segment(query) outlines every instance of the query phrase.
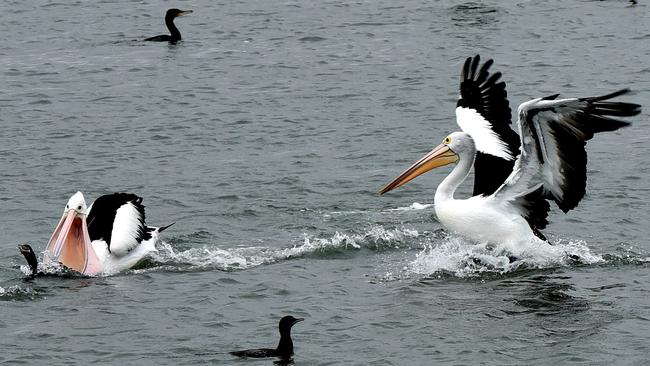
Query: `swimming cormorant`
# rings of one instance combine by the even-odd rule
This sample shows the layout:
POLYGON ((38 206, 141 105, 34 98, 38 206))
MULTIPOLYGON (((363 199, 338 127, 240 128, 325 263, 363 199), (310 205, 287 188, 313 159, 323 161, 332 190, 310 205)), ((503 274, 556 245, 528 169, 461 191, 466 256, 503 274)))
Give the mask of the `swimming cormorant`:
POLYGON ((18 246, 18 248, 21 253, 25 258, 30 268, 31 272, 30 278, 32 278, 39 274, 37 269, 38 265, 37 259, 35 254, 32 248, 29 244, 23 244, 18 246))
POLYGON ((172 35, 160 35, 148 38, 143 41, 164 42, 168 42, 174 44, 182 39, 181 35, 178 29, 174 23, 174 18, 188 14, 194 12, 191 10, 181 10, 174 8, 167 10, 165 17, 165 23, 171 34, 172 35))
POLYGON ((275 357, 286 359, 290 358, 293 354, 293 344, 290 333, 293 325, 304 320, 304 318, 295 318, 292 316, 284 316, 279 323, 279 330, 281 337, 277 348, 273 349, 268 348, 256 349, 250 349, 230 352, 230 354, 240 357, 260 358, 275 357))

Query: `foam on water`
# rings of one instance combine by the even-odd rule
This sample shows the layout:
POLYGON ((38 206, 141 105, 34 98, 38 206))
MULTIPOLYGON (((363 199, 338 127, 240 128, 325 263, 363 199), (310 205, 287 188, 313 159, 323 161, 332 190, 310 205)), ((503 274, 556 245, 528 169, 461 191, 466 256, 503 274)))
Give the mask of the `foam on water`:
MULTIPOLYGON (((335 252, 352 250, 357 251, 363 248, 374 250, 398 248, 409 238, 418 238, 421 234, 416 230, 404 227, 400 227, 388 229, 380 225, 374 225, 358 233, 348 233, 336 231, 332 236, 321 237, 305 233, 302 238, 290 247, 280 248, 257 246, 234 248, 221 248, 217 246, 207 246, 179 250, 169 243, 161 240, 157 244, 157 251, 150 253, 149 258, 155 263, 136 266, 135 272, 157 270, 161 269, 182 270, 212 268, 227 271, 241 270, 315 254, 324 254, 335 252)), ((46 266, 40 261, 38 271, 46 275, 63 276, 83 276, 69 270, 57 263, 52 263, 46 266)), ((21 265, 20 270, 26 276, 32 275, 28 265, 21 265)), ((103 277, 117 274, 117 272, 110 272, 100 275, 103 277)))
POLYGON ((417 211, 424 210, 433 207, 433 203, 427 203, 423 204, 421 203, 415 202, 410 205, 403 207, 384 209, 378 212, 377 211, 361 210, 337 211, 330 211, 323 213, 323 217, 329 218, 336 217, 351 215, 367 215, 382 214, 398 212, 417 211))
POLYGON ((38 295, 35 290, 29 287, 22 287, 19 285, 11 285, 7 287, 0 286, 0 301, 11 301, 25 299, 32 299, 38 295))
MULTIPOLYGON (((56 262, 51 262, 47 264, 47 265, 43 263, 42 258, 43 253, 41 253, 38 265, 38 272, 42 274, 47 275, 69 277, 86 277, 86 275, 83 275, 75 271, 71 270, 56 262)), ((20 265, 20 271, 26 276, 31 276, 32 273, 29 265, 20 265)))
POLYGON ((598 254, 593 254, 584 241, 559 240, 553 246, 532 244, 514 250, 510 247, 498 246, 489 249, 483 244, 477 244, 469 242, 459 237, 449 237, 436 244, 428 244, 409 265, 407 271, 417 275, 429 275, 447 273, 459 277, 468 277, 475 276, 485 273, 494 273, 503 274, 520 269, 537 269, 571 265, 576 263, 589 264, 604 262, 604 258, 598 254))
POLYGON ((374 225, 366 232, 359 234, 349 234, 337 232, 330 238, 321 238, 310 236, 305 233, 303 243, 300 247, 308 251, 314 251, 332 249, 345 249, 349 248, 360 249, 363 247, 371 249, 380 249, 388 247, 399 247, 399 245, 405 238, 416 238, 420 235, 417 230, 406 228, 387 229, 380 225, 374 225))
POLYGON ((404 207, 400 207, 392 209, 386 210, 389 211, 404 211, 423 210, 435 206, 432 204, 423 204, 416 202, 415 201, 412 205, 404 207))
POLYGON ((635 246, 630 244, 620 244, 616 249, 616 253, 608 254, 604 254, 603 256, 608 263, 631 264, 642 265, 650 263, 650 254, 647 250, 635 246))
POLYGON ((13 294, 15 293, 24 290, 17 285, 13 285, 6 288, 0 286, 0 297, 7 295, 13 294))
POLYGON ((153 261, 169 266, 187 265, 198 268, 214 268, 222 270, 240 270, 300 257, 321 253, 328 253, 334 251, 359 250, 363 248, 374 250, 397 247, 407 239, 416 238, 420 235, 417 230, 402 227, 389 229, 379 225, 375 225, 361 233, 348 233, 336 232, 329 237, 319 237, 305 233, 301 241, 288 248, 251 247, 223 249, 216 247, 191 248, 180 252, 166 242, 161 242, 158 247, 158 253, 152 254, 153 261))

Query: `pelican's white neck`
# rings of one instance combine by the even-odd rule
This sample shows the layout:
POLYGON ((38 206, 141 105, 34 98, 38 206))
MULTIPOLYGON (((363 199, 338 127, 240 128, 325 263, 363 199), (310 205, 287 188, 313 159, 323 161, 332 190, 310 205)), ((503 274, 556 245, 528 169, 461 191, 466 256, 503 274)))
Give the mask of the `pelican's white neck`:
POLYGON ((459 160, 457 164, 450 174, 444 179, 438 187, 435 194, 434 203, 436 205, 444 200, 454 199, 454 194, 459 185, 467 178, 473 166, 475 158, 476 150, 473 144, 472 144, 463 149, 455 153, 459 155, 459 160))

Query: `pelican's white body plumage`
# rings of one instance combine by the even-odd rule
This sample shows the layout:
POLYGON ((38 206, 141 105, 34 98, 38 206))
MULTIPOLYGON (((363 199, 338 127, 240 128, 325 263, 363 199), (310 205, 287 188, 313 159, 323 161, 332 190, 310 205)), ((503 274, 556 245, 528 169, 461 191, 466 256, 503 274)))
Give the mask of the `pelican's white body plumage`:
POLYGON ((131 268, 152 254, 157 252, 156 244, 160 238, 157 229, 151 236, 151 238, 143 241, 128 252, 120 256, 108 251, 107 243, 103 240, 97 240, 90 242, 98 258, 103 266, 102 275, 108 275, 118 273, 131 268))
POLYGON ((493 244, 527 242, 543 242, 534 235, 525 219, 514 209, 490 196, 476 196, 466 199, 458 199, 436 196, 435 203, 435 211, 439 221, 448 229, 471 239, 479 243, 493 244))
POLYGON ((494 245, 499 244, 510 244, 515 245, 519 242, 543 242, 537 238, 519 210, 510 201, 500 199, 493 194, 488 196, 479 195, 464 199, 455 199, 454 194, 458 186, 465 180, 472 168, 475 156, 475 146, 473 140, 468 134, 461 132, 454 132, 449 137, 449 148, 459 155, 458 163, 454 169, 437 188, 434 200, 435 211, 439 221, 447 228, 476 242, 494 245))

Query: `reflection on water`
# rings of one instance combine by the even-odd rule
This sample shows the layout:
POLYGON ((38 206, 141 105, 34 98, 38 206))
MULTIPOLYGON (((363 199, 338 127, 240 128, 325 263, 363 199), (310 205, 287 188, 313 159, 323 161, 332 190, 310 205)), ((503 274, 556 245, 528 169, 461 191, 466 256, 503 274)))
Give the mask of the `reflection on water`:
POLYGON ((570 277, 542 275, 519 280, 514 283, 514 281, 503 281, 503 285, 507 286, 512 285, 526 288, 523 292, 518 293, 517 298, 513 300, 515 304, 525 308, 522 312, 529 312, 539 316, 543 316, 556 315, 564 313, 572 314, 583 311, 587 311, 590 307, 588 301, 580 297, 571 295, 571 292, 575 290, 574 286, 568 282, 572 279, 570 277))
POLYGON ((577 295, 574 279, 568 276, 548 274, 544 275, 533 275, 529 277, 502 281, 499 286, 506 288, 513 293, 512 304, 516 306, 502 310, 506 314, 521 319, 525 318, 529 327, 535 328, 540 335, 547 337, 544 342, 550 345, 555 344, 561 344, 586 337, 600 332, 610 323, 618 320, 620 316, 600 304, 595 304, 584 296, 577 295), (530 318, 529 314, 535 316, 530 318))
POLYGON ((491 6, 480 2, 468 2, 451 7, 451 21, 457 26, 463 27, 470 26, 480 28, 484 26, 494 25, 500 22, 501 18, 506 15, 506 10, 495 6, 491 6))

